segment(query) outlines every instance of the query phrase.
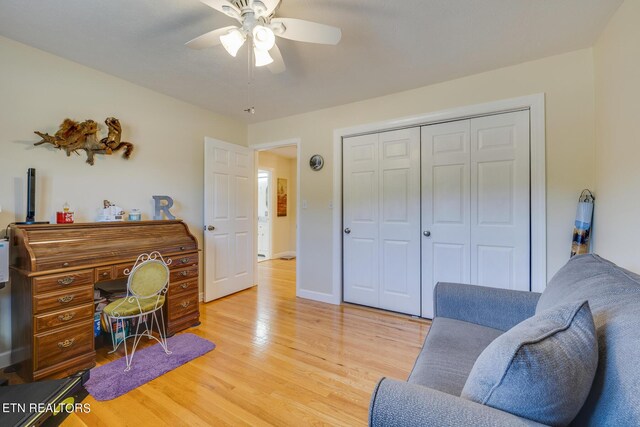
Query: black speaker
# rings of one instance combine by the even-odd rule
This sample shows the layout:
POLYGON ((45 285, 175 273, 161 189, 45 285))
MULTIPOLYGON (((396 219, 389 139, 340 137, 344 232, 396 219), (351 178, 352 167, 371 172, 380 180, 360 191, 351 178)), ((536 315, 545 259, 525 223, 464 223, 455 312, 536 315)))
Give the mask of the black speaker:
POLYGON ((25 222, 28 224, 31 224, 35 222, 35 210, 36 176, 36 172, 35 168, 29 168, 27 174, 27 213, 25 222))
POLYGON ((27 211, 26 218, 25 222, 21 222, 15 223, 21 225, 28 224, 47 224, 50 222, 39 222, 35 220, 36 212, 36 205, 35 201, 36 197, 36 172, 35 168, 29 168, 27 172, 27 211))

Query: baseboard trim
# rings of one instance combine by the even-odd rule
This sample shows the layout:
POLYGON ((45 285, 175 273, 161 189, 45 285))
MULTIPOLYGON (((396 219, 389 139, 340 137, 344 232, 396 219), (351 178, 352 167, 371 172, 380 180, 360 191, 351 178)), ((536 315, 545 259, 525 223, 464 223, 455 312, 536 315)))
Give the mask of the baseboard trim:
POLYGON ((11 365, 11 350, 0 353, 0 369, 4 368, 11 365))
POLYGON ((270 259, 272 260, 274 259, 278 259, 287 256, 287 257, 291 256, 292 257, 296 257, 296 251, 284 251, 286 252, 277 253, 273 255, 270 259))
POLYGON ((297 297, 311 300, 330 304, 335 305, 341 305, 341 300, 332 294, 322 293, 314 291, 306 290, 302 289, 298 289, 297 293, 297 297))

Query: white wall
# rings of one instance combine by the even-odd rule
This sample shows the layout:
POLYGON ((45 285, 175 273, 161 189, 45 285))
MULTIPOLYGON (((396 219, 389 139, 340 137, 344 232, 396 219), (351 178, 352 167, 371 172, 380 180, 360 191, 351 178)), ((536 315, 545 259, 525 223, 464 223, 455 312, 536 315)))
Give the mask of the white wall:
POLYGON ((332 201, 333 153, 333 130, 337 129, 470 105, 544 92, 546 96, 547 187, 547 255, 548 275, 553 274, 568 259, 577 198, 582 188, 594 186, 594 85, 592 48, 577 51, 391 95, 313 112, 255 124, 249 126, 249 145, 301 137, 301 199, 307 201, 308 208, 300 211, 301 252, 299 285, 302 290, 330 295, 332 279, 332 214, 330 205, 332 201), (307 160, 315 153, 325 156, 326 166, 319 172, 311 171, 307 166, 307 160))
MULTIPOLYGON (((4 38, 0 37, 0 204, 0 226, 3 230, 8 223, 25 220, 25 181, 27 168, 36 167, 38 179, 37 213, 40 220, 51 220, 53 214, 67 201, 74 207, 77 221, 93 221, 104 198, 117 203, 125 209, 140 208, 146 220, 153 216, 152 195, 168 195, 174 198, 175 205, 172 211, 177 217, 184 219, 198 239, 202 238, 203 210, 203 141, 205 136, 246 145, 246 125, 108 75, 4 38), (101 125, 108 116, 115 116, 122 122, 124 139, 135 143, 135 152, 129 161, 122 159, 120 155, 98 156, 93 167, 85 163, 85 155, 67 157, 64 153, 47 146, 34 147, 33 143, 40 139, 32 131, 39 130, 53 134, 64 118, 97 120, 101 125)), ((9 286, 0 292, 0 367, 5 364, 6 351, 10 348, 10 317, 9 286)))
POLYGON ((640 0, 627 0, 616 13, 601 35, 594 48, 596 109, 596 179, 597 183, 596 206, 594 221, 594 236, 595 250, 603 256, 635 272, 640 272, 639 237, 640 233, 640 73, 640 0))
POLYGON ((297 202, 297 189, 298 185, 297 180, 297 163, 298 161, 296 157, 295 159, 289 159, 289 174, 290 178, 288 203, 290 207, 289 232, 289 251, 296 254, 297 244, 297 202))
POLYGON ((269 202, 272 207, 272 220, 273 228, 271 233, 272 237, 272 258, 276 258, 280 256, 295 254, 296 249, 295 242, 296 206, 296 160, 283 157, 267 151, 258 152, 258 164, 260 169, 267 169, 272 171, 272 187, 270 190, 270 198, 269 202), (287 180, 288 191, 287 194, 287 217, 277 217, 277 178, 283 178, 287 180))

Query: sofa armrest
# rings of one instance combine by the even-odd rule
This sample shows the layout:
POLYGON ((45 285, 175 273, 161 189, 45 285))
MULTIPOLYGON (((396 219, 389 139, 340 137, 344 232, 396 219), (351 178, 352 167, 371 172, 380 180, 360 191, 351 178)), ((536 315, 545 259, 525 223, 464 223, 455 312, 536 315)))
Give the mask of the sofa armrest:
POLYGON ((514 427, 525 426, 543 426, 543 425, 500 410, 422 386, 383 378, 377 385, 372 396, 369 413, 369 426, 397 426, 448 427, 469 426, 483 427, 510 426, 514 427))
POLYGON ((518 291, 480 286, 438 282, 434 290, 434 301, 435 315, 468 322, 504 331, 508 330, 522 321, 534 315, 537 303, 541 294, 533 292, 518 291))

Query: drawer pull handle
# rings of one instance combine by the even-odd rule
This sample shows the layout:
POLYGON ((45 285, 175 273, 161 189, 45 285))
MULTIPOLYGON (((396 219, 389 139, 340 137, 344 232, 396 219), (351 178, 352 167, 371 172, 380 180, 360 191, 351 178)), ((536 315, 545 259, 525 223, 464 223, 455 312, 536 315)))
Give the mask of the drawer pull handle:
POLYGON ((62 264, 64 268, 65 267, 68 267, 70 264, 67 262, 66 262, 62 264))
POLYGON ((184 251, 186 248, 183 246, 181 246, 180 249, 182 251, 184 251))
POLYGON ((74 295, 66 295, 66 296, 58 298, 58 301, 63 304, 71 302, 74 298, 74 295))
POLYGON ((74 282, 75 281, 75 277, 73 277, 69 276, 58 280, 58 284, 63 285, 68 285, 74 282))
POLYGON ((181 285, 182 290, 183 289, 187 289, 190 285, 189 283, 185 283, 181 285))
POLYGON ((64 322, 69 321, 75 317, 75 312, 71 312, 73 313, 67 313, 63 315, 59 315, 58 318, 60 321, 64 322))
POLYGON ((69 347, 73 345, 75 341, 75 338, 70 338, 72 339, 66 339, 65 341, 59 342, 58 343, 58 347, 62 349, 68 348, 69 347))
POLYGON ((184 277, 185 277, 189 275, 189 272, 187 271, 183 271, 179 274, 184 277))
POLYGON ((180 304, 183 308, 187 308, 191 303, 191 301, 185 301, 180 304))
POLYGON ((180 262, 183 264, 185 264, 189 262, 189 258, 185 257, 185 258, 180 259, 180 262))
POLYGON ((106 271, 100 274, 104 277, 107 277, 109 274, 110 273, 106 271))

